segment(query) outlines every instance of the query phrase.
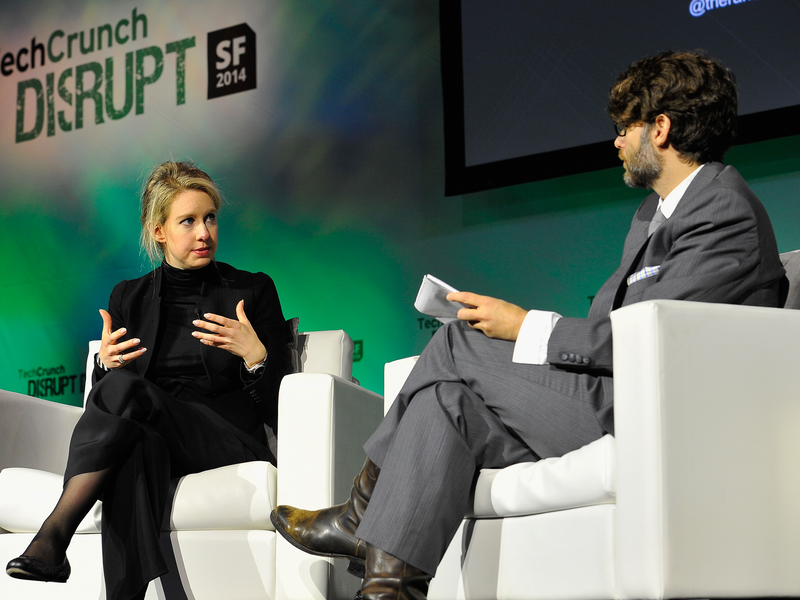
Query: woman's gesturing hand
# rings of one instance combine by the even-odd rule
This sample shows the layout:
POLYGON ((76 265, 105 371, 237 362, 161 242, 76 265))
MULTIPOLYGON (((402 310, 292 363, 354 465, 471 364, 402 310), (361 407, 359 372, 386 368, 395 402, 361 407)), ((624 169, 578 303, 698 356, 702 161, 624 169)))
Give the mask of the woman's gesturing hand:
POLYGON ((244 311, 244 300, 240 300, 236 307, 237 320, 210 313, 204 314, 205 321, 201 320, 192 321, 194 326, 206 329, 209 333, 196 331, 191 334, 203 343, 210 346, 223 349, 243 359, 249 368, 263 361, 267 355, 266 348, 259 338, 244 311))
POLYGON ((141 342, 138 338, 128 340, 119 344, 115 343, 128 332, 124 327, 112 332, 112 320, 110 314, 104 309, 98 310, 103 320, 103 327, 101 335, 101 347, 99 353, 99 358, 108 369, 115 369, 121 367, 126 363, 134 360, 146 352, 146 348, 140 348, 130 351, 141 342))

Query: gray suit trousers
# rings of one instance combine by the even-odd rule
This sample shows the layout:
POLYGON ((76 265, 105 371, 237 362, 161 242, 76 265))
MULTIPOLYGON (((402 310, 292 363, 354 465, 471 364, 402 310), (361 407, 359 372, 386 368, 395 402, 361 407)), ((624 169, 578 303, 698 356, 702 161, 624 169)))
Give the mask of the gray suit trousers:
POLYGON ((382 469, 372 497, 356 536, 432 575, 471 504, 471 492, 480 468, 499 468, 520 462, 562 455, 595 440, 606 433, 596 416, 599 409, 613 401, 604 394, 603 378, 550 367, 512 363, 513 343, 489 338, 460 321, 443 326, 431 340, 381 425, 365 445, 366 455, 382 469))

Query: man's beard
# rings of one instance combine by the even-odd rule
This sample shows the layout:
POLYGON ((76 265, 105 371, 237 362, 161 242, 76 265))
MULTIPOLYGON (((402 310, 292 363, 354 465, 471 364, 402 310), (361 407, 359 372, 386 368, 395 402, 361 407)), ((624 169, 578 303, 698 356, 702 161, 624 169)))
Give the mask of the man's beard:
POLYGON ((663 168, 662 159, 656 152, 653 142, 649 135, 651 127, 648 123, 642 129, 639 146, 633 154, 626 158, 626 171, 623 177, 625 184, 633 188, 639 188, 652 189, 653 185, 661 176, 663 168))

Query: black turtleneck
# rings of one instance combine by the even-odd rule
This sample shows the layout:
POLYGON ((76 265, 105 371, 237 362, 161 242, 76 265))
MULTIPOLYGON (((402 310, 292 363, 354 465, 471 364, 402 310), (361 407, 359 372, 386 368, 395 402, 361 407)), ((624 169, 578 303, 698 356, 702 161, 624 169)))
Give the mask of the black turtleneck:
POLYGON ((159 330, 155 346, 155 355, 152 359, 148 374, 150 379, 164 389, 171 392, 183 385, 189 386, 203 394, 209 394, 210 383, 201 358, 202 343, 193 336, 191 332, 201 330, 192 324, 193 320, 203 317, 198 314, 197 306, 201 299, 202 284, 206 281, 218 280, 218 276, 214 263, 197 270, 179 269, 171 266, 162 261, 161 312, 159 330))

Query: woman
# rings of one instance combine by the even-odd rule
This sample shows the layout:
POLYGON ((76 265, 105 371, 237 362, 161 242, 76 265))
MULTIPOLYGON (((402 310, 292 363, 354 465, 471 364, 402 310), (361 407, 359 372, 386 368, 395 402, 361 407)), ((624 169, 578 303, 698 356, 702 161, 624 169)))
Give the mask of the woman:
POLYGON ((192 164, 169 161, 154 168, 142 192, 142 244, 154 262, 161 258, 161 265, 145 277, 119 283, 111 293, 108 311, 101 310, 103 331, 86 408, 73 433, 61 498, 23 555, 7 563, 7 573, 13 577, 43 581, 66 581, 71 571, 65 551, 79 523, 98 498, 103 498, 102 544, 107 596, 112 600, 143 598, 148 582, 168 571, 158 541, 170 479, 212 468, 253 460, 275 461, 264 426, 276 430, 278 388, 283 375, 291 371, 285 323, 275 286, 269 275, 240 271, 214 260, 218 238, 217 215, 221 197, 210 177, 192 164))

